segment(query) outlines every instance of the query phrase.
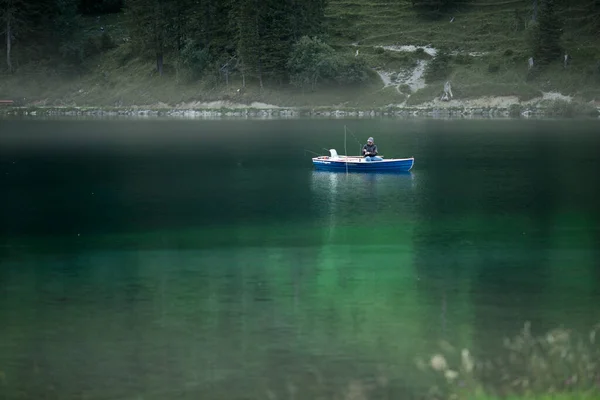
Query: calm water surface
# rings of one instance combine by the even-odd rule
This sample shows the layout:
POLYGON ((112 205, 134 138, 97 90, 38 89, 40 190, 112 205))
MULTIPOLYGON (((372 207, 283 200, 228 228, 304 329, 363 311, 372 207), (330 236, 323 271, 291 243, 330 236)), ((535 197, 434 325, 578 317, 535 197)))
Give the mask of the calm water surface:
POLYGON ((333 397, 347 392, 360 380, 376 398, 409 398, 428 384, 419 380, 414 360, 435 353, 441 340, 469 349, 477 355, 494 355, 505 336, 517 334, 527 320, 536 334, 561 325, 584 332, 600 320, 600 156, 600 122, 563 121, 405 121, 381 120, 199 121, 140 120, 0 121, 0 398, 68 399, 240 399, 333 397), (327 147, 344 153, 344 123, 356 136, 348 134, 348 152, 354 154, 370 135, 386 157, 416 157, 411 174, 335 174, 313 171, 308 150, 324 154, 327 147))

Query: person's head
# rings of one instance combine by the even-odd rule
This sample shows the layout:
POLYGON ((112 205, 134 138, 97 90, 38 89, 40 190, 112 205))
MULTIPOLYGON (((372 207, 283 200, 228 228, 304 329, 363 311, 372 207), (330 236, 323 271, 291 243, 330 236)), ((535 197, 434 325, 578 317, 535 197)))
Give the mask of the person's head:
POLYGON ((374 141, 372 137, 369 137, 367 141, 367 144, 372 145, 373 145, 374 141))

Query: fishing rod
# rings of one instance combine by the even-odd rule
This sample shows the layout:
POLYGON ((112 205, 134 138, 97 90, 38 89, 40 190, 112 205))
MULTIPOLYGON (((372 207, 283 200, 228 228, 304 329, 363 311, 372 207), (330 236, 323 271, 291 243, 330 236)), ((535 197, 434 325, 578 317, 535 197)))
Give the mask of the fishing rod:
POLYGON ((358 144, 359 144, 359 153, 360 155, 363 147, 363 144, 361 143, 350 129, 348 129, 345 126, 345 129, 347 129, 358 144))
POLYGON ((346 175, 348 175, 348 156, 346 142, 346 126, 344 126, 345 130, 344 131, 344 150, 346 158, 345 166, 346 168, 346 175))
MULTIPOLYGON (((345 126, 344 127, 345 131, 344 146, 346 155, 348 158, 346 143, 346 131, 348 131, 359 146, 359 151, 358 153, 360 158, 360 156, 363 146, 363 144, 359 141, 355 135, 352 130, 351 130, 345 126)), ((313 151, 307 149, 303 149, 305 153, 308 152, 312 154, 314 154, 318 156, 322 156, 322 154, 317 153, 313 151)), ((329 149, 324 147, 321 149, 325 150, 325 152, 329 153, 329 149)))
POLYGON ((306 152, 308 152, 317 156, 322 156, 322 154, 306 149, 303 149, 306 155, 306 152))

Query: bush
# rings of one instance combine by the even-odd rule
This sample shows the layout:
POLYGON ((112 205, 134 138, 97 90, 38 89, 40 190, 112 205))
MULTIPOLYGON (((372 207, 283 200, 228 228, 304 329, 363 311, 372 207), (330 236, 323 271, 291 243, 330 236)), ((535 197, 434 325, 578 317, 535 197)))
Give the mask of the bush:
POLYGON ((305 36, 300 39, 294 46, 287 64, 290 75, 291 83, 296 86, 304 88, 305 86, 310 85, 312 90, 316 90, 317 84, 321 81, 336 82, 342 84, 349 84, 366 82, 369 78, 368 69, 364 59, 346 55, 337 54, 333 48, 317 38, 312 38, 305 36))
POLYGON ((507 57, 512 56, 514 53, 512 49, 508 49, 504 51, 503 55, 507 57))
POLYGON ((80 0, 79 5, 79 9, 82 14, 92 15, 114 13, 121 11, 123 4, 123 0, 80 0))
POLYGON ((211 58, 207 48, 203 48, 192 39, 188 39, 185 43, 180 53, 177 63, 177 74, 182 77, 182 80, 187 81, 197 80, 210 64, 211 58))
POLYGON ((522 106, 518 104, 511 104, 509 107, 509 115, 512 117, 520 117, 523 110, 522 106))
POLYGON ((399 90, 404 94, 411 94, 412 92, 412 91, 411 87, 407 84, 402 84, 399 86, 399 90))
POLYGON ((83 48, 83 56, 87 58, 93 56, 100 54, 105 51, 118 47, 114 41, 111 36, 107 32, 103 32, 101 36, 91 37, 87 39, 84 43, 83 48))
POLYGON ((296 86, 304 88, 306 85, 310 85, 313 91, 317 84, 320 80, 330 78, 334 76, 335 66, 334 49, 316 37, 312 38, 304 35, 299 41, 294 44, 287 65, 290 75, 291 83, 296 86))
POLYGON ((600 349, 599 342, 600 324, 595 327, 586 335, 576 335, 566 329, 555 329, 539 337, 534 337, 530 330, 530 324, 526 323, 522 333, 511 339, 504 339, 504 353, 492 360, 478 359, 466 349, 459 350, 449 345, 443 346, 443 350, 434 354, 426 363, 423 359, 417 361, 418 368, 433 379, 438 384, 431 390, 440 398, 466 398, 468 394, 479 393, 484 399, 486 395, 507 397, 514 396, 526 396, 530 398, 550 393, 559 394, 595 393, 597 389, 597 380, 600 375, 600 365, 597 361, 600 357, 600 349))
POLYGON ((556 100, 551 102, 547 108, 546 111, 547 114, 554 116, 573 117, 576 111, 572 103, 564 100, 556 100))
POLYGON ((385 53, 385 49, 381 47, 376 47, 374 51, 375 54, 383 54, 385 53))
POLYGON ((579 116, 598 116, 598 110, 593 106, 587 103, 574 102, 570 102, 563 100, 555 100, 550 103, 546 109, 546 113, 552 116, 567 117, 569 118, 579 116))
POLYGON ((438 18, 456 1, 452 0, 411 0, 413 7, 423 16, 431 18, 438 18))
POLYGON ((52 39, 57 45, 58 52, 63 59, 70 63, 79 64, 83 61, 85 43, 82 37, 79 33, 82 29, 83 23, 82 17, 78 15, 76 6, 74 2, 66 0, 59 0, 55 2, 54 18, 52 18, 52 31, 51 35, 52 39))
POLYGON ((488 65, 488 72, 492 73, 496 73, 498 72, 500 68, 498 64, 492 63, 488 65))
POLYGON ((529 44, 530 50, 536 62, 542 65, 554 60, 558 59, 561 53, 560 43, 561 31, 561 24, 555 13, 552 0, 545 0, 540 6, 540 13, 537 21, 532 23, 528 26, 527 37, 529 44))
POLYGON ((337 61, 334 64, 334 71, 332 71, 335 75, 335 80, 341 84, 350 84, 363 83, 369 80, 368 68, 365 60, 361 58, 357 59, 353 57, 339 57, 337 61))
POLYGON ((450 57, 448 53, 444 50, 440 50, 433 59, 427 66, 425 70, 424 77, 426 83, 430 83, 434 82, 441 81, 447 78, 451 71, 450 61, 450 57))

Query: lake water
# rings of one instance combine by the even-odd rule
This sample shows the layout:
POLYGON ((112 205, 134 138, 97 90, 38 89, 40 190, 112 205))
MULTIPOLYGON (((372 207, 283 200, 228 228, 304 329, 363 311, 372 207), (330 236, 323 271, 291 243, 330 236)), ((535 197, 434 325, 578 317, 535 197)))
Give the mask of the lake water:
POLYGON ((596 121, 519 121, 349 120, 185 121, 145 120, 0 120, 0 398, 91 399, 291 399, 349 397, 367 391, 370 398, 410 398, 428 385, 415 368, 415 358, 432 356, 442 340, 480 356, 500 351, 503 337, 517 335, 527 320, 536 334, 562 325, 583 332, 600 321, 600 124, 596 121), (351 130, 347 137, 348 153, 358 154, 360 144, 373 135, 384 157, 416 157, 411 174, 336 174, 313 171, 310 150, 324 155, 329 147, 344 153, 344 124, 351 130))

